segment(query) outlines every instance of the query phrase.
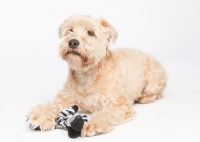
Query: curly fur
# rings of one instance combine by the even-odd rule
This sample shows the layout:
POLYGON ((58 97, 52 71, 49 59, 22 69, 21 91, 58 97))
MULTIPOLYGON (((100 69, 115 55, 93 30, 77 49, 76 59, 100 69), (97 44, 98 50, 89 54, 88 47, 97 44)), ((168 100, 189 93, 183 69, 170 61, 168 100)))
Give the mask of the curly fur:
POLYGON ((88 16, 78 16, 74 15, 64 21, 59 28, 59 37, 63 39, 60 44, 60 57, 68 63, 69 69, 69 73, 68 78, 61 91, 57 95, 54 101, 43 105, 39 105, 33 108, 28 115, 29 119, 28 122, 32 125, 36 127, 40 126, 41 130, 50 130, 55 124, 55 118, 62 109, 74 105, 78 105, 81 110, 86 110, 92 112, 92 116, 90 121, 84 125, 81 134, 83 136, 91 136, 103 133, 110 132, 113 128, 113 126, 132 120, 135 114, 131 105, 136 101, 144 104, 153 102, 157 99, 162 98, 161 94, 166 85, 167 77, 166 73, 161 64, 153 57, 134 49, 125 49, 125 48, 110 50, 108 48, 110 41, 114 42, 117 38, 117 33, 113 27, 105 20, 101 18, 95 18, 88 16), (75 49, 69 48, 68 42, 72 39, 77 39, 81 44, 75 49), (93 32, 95 35, 89 35, 88 31, 93 32))

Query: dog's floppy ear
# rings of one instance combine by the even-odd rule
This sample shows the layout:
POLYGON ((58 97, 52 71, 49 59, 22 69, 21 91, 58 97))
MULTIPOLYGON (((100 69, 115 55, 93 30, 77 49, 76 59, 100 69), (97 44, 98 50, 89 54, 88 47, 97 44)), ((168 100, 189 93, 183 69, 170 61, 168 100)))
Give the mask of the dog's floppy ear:
POLYGON ((118 36, 117 32, 116 31, 106 20, 101 18, 100 20, 100 24, 105 28, 107 29, 110 35, 109 36, 109 40, 112 41, 113 44, 116 40, 118 36))
POLYGON ((67 19, 65 20, 64 20, 62 24, 59 26, 58 31, 59 38, 62 38, 64 35, 67 29, 67 26, 66 26, 69 20, 67 19))

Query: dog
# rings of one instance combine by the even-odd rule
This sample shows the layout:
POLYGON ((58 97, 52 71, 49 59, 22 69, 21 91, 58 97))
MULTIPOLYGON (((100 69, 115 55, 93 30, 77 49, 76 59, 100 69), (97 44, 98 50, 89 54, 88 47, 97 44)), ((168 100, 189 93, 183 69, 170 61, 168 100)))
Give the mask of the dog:
POLYGON ((92 114, 90 121, 85 124, 81 132, 81 136, 92 136, 113 131, 113 126, 128 122, 132 120, 135 114, 132 105, 136 102, 143 104, 151 103, 162 97, 162 93, 166 85, 167 79, 167 74, 160 63, 155 58, 140 51, 139 50, 123 48, 111 50, 108 47, 110 42, 114 43, 118 36, 116 31, 104 18, 94 18, 90 16, 80 15, 74 15, 63 21, 59 28, 59 37, 61 41, 59 48, 60 57, 68 63, 69 71, 68 77, 66 82, 53 101, 46 104, 34 106, 28 115, 28 123, 34 127, 38 127, 42 130, 49 130, 56 125, 55 120, 59 113, 61 111, 65 108, 76 104, 82 110, 91 112, 92 114))

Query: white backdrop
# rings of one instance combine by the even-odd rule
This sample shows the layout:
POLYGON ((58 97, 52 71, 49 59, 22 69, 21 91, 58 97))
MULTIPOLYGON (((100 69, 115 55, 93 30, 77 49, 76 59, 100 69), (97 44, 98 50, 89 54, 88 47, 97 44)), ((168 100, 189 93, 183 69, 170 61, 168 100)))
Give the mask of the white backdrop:
POLYGON ((110 133, 95 137, 76 139, 83 141, 109 141, 113 140, 118 141, 135 141, 141 142, 146 141, 162 142, 183 141, 200 141, 199 131, 200 123, 200 107, 199 103, 200 99, 200 28, 200 0, 94 0, 25 0, 1 0, 0 5, 0 112, 1 116, 0 139, 1 142, 8 141, 27 142, 25 141, 54 141, 58 139, 60 141, 70 140, 67 135, 67 132, 57 130, 49 132, 37 132, 31 131, 25 121, 26 115, 32 106, 52 100, 57 92, 62 86, 67 76, 67 64, 58 57, 58 48, 59 42, 57 29, 64 19, 74 14, 89 15, 99 17, 103 17, 113 25, 117 31, 119 36, 116 42, 109 48, 126 47, 137 48, 156 57, 163 65, 169 73, 169 77, 168 86, 165 91, 163 99, 148 105, 141 105, 137 104, 133 105, 137 114, 133 121, 124 125, 116 126, 114 131, 110 133))

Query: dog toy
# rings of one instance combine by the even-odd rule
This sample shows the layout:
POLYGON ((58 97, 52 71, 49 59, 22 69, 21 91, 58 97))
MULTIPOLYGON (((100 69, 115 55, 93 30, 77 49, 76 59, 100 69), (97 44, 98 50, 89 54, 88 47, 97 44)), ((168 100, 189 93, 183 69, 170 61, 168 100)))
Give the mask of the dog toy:
MULTIPOLYGON (((79 137, 81 133, 81 129, 83 128, 84 123, 88 121, 88 117, 86 115, 78 113, 76 113, 78 110, 78 106, 76 105, 69 107, 61 111, 59 115, 56 120, 57 124, 53 129, 60 129, 67 130, 68 132, 68 136, 71 138, 75 138, 79 137)), ((41 130, 40 127, 38 127, 34 128, 30 126, 32 129, 37 130, 41 130)))
POLYGON ((57 121, 57 126, 56 124, 55 129, 59 129, 68 130, 68 136, 71 138, 75 138, 79 136, 80 136, 81 132, 81 130, 83 127, 84 123, 88 121, 88 117, 86 115, 78 113, 76 113, 78 110, 78 106, 76 105, 69 107, 61 111, 58 117, 56 123, 57 121))

